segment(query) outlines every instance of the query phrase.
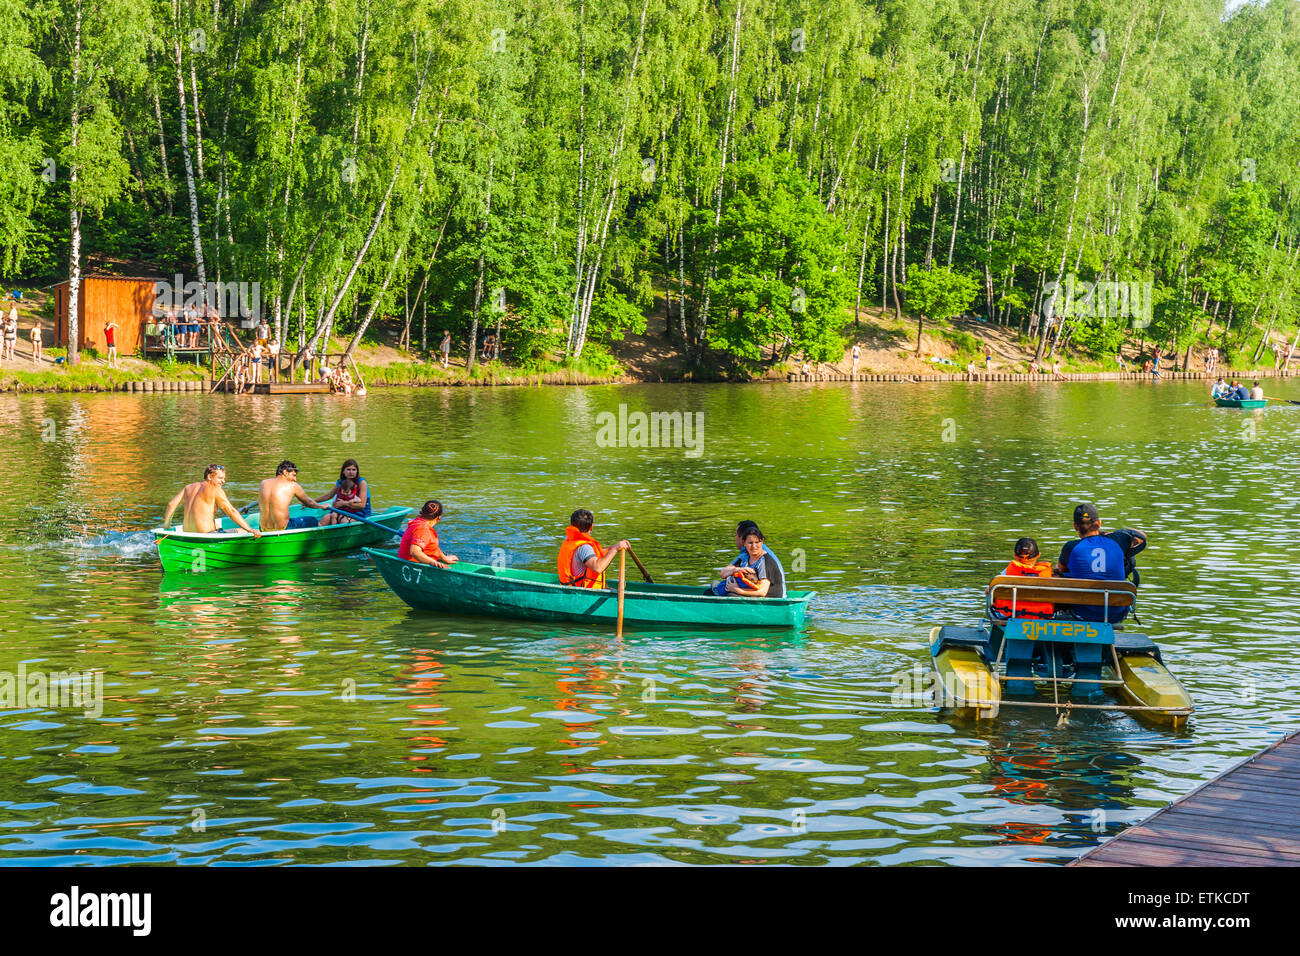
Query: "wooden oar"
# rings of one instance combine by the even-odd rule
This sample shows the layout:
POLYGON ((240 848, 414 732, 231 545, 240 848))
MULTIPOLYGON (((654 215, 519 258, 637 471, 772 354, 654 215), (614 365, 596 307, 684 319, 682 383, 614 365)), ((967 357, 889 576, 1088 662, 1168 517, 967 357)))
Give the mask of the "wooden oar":
POLYGON ((352 519, 372 526, 385 532, 390 535, 396 536, 400 533, 392 528, 356 514, 331 506, 329 506, 325 509, 352 519))
POLYGON ((248 514, 250 510, 258 510, 260 513, 259 501, 255 500, 239 509, 239 513, 242 515, 248 514))
POLYGON ((627 552, 642 574, 646 582, 653 584, 653 579, 642 563, 637 557, 630 547, 628 547, 627 552))
POLYGON ((1288 399, 1271 397, 1272 396, 1265 396, 1266 400, 1293 404, 1300 405, 1300 401, 1288 399))
POLYGON ((623 623, 624 610, 626 549, 619 551, 618 604, 616 634, 616 638, 621 639, 623 623))

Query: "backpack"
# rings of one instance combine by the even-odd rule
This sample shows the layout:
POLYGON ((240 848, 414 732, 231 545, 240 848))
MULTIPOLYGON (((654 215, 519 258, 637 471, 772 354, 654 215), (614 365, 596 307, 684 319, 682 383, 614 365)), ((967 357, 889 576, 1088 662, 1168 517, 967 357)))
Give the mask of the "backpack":
POLYGON ((1124 569, 1126 578, 1131 576, 1136 587, 1140 585, 1140 576, 1135 563, 1135 556, 1145 549, 1148 543, 1145 534, 1139 531, 1130 529, 1117 529, 1108 532, 1104 532, 1104 536, 1114 541, 1120 548, 1124 556, 1124 569))

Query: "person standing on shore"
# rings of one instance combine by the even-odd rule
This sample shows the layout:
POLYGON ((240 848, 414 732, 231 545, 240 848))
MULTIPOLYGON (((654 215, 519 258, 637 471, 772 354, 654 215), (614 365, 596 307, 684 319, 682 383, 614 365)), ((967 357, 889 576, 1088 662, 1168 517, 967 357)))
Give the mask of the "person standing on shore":
POLYGON ((3 343, 0 347, 0 360, 5 359, 13 360, 16 345, 18 324, 16 305, 11 307, 9 314, 3 325, 3 343))
POLYGON ((106 359, 108 367, 114 368, 118 368, 118 355, 115 336, 118 325, 113 322, 109 322, 105 327, 105 334, 108 353, 106 359))
POLYGON ((851 374, 855 375, 858 373, 858 369, 860 356, 860 347, 856 342, 853 346, 851 356, 851 374))
POLYGON ((1116 358, 1119 367, 1122 372, 1127 372, 1127 367, 1121 350, 1117 351, 1116 358))
POLYGON ((32 361, 38 363, 42 360, 43 340, 43 331, 41 326, 39 320, 33 321, 30 332, 30 336, 32 345, 32 361))
POLYGON ((449 330, 445 330, 439 346, 439 350, 442 356, 442 365, 444 369, 448 368, 451 345, 451 335, 449 330))

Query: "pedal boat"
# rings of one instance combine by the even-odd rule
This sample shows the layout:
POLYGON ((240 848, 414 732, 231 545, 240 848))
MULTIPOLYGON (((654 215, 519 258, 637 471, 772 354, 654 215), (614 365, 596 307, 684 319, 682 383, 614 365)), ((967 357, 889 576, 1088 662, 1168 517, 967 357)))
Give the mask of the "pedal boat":
POLYGON ((1161 651, 1149 637, 1103 621, 1076 620, 1062 605, 1100 607, 1107 619, 1112 608, 1126 608, 1136 623, 1136 586, 1129 582, 1037 577, 997 576, 990 583, 979 627, 939 626, 930 631, 930 648, 935 692, 941 706, 961 716, 984 720, 997 717, 1002 706, 1054 708, 1062 716, 1074 710, 1118 710, 1163 727, 1184 728, 1194 707, 1191 697, 1163 662, 1161 651), (1020 606, 1047 602, 1058 608, 1050 619, 1019 614, 1020 606), (1009 613, 993 606, 997 601, 1011 602, 1009 613))

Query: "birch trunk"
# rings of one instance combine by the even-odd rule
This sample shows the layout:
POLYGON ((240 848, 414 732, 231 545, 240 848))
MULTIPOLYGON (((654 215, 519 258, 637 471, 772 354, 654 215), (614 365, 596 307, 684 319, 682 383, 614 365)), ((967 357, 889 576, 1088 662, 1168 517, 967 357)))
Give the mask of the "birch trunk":
MULTIPOLYGON (((78 178, 78 168, 74 163, 69 170, 70 190, 69 196, 70 224, 70 268, 67 331, 67 356, 69 365, 79 364, 79 317, 81 266, 80 256, 81 238, 81 213, 77 188, 78 178)), ((78 146, 80 117, 80 84, 82 52, 81 28, 82 24, 82 3, 76 0, 72 64, 72 90, 70 118, 70 144, 74 154, 78 146)))
POLYGON ((197 191, 189 146, 186 94, 182 69, 182 44, 178 33, 174 41, 174 50, 176 58, 176 74, 178 86, 178 100, 180 112, 180 130, 182 153, 189 199, 191 225, 198 281, 204 286, 204 303, 208 304, 206 272, 200 228, 197 191))
MULTIPOLYGON (((1056 282, 1058 290, 1063 279, 1069 244, 1071 239, 1084 161, 1090 117, 1091 93, 1085 73, 1082 90, 1083 114, 1083 126, 1072 197, 1065 236, 1063 241, 1056 282)), ((1042 360, 1053 324, 1057 321, 1054 313, 1052 319, 1044 323, 1041 336, 1035 354, 1035 361, 1042 360)))
MULTIPOLYGON (((477 337, 482 296, 485 265, 485 259, 480 247, 480 251, 477 259, 467 363, 467 373, 472 373, 477 357, 477 337)), ((494 176, 495 153, 490 157, 487 189, 483 219, 479 231, 481 244, 489 220, 494 176)))
POLYGON ((153 97, 155 109, 155 114, 158 130, 162 174, 165 182, 165 192, 169 217, 174 214, 174 209, 172 196, 173 188, 170 177, 167 161, 165 135, 159 95, 156 82, 153 86, 153 97))
MULTIPOLYGON (((418 87, 413 100, 411 114, 390 182, 375 214, 369 230, 355 256, 348 272, 329 307, 324 323, 318 322, 317 328, 307 346, 315 351, 326 325, 332 325, 333 319, 361 265, 372 241, 382 221, 403 165, 400 154, 418 117, 419 107, 431 59, 426 64, 421 74, 418 87)), ((300 349, 294 358, 292 368, 297 370, 301 365, 305 349, 300 349)))
POLYGON ((733 28, 732 51, 729 75, 729 90, 727 111, 720 146, 720 167, 715 196, 715 215, 702 305, 697 321, 697 337, 695 361, 698 366, 706 345, 711 293, 710 285, 716 269, 716 255, 718 248, 718 234, 720 227, 729 141, 736 100, 736 77, 738 60, 739 33, 743 5, 742 0, 737 0, 736 13, 733 28))

